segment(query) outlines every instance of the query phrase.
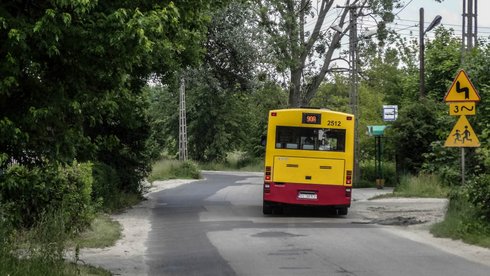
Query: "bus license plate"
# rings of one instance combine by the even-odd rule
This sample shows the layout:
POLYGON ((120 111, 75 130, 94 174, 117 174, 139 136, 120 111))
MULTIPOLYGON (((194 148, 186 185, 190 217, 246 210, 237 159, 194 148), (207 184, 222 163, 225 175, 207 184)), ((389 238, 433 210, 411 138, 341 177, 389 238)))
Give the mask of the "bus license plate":
POLYGON ((298 195, 298 199, 302 199, 315 200, 317 199, 317 194, 314 192, 302 192, 300 191, 298 195))

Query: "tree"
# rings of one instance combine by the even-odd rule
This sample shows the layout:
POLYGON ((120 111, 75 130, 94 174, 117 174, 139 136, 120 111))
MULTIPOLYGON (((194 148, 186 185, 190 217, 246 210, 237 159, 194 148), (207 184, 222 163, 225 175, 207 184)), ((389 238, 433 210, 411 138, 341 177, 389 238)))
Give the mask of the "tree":
MULTIPOLYGON (((192 158, 199 161, 221 161, 225 159, 227 153, 236 149, 244 147, 247 143, 252 113, 248 112, 250 97, 257 85, 257 69, 258 53, 256 43, 258 34, 254 25, 249 5, 240 1, 232 1, 227 5, 214 11, 207 32, 207 37, 203 45, 206 50, 202 64, 188 68, 182 73, 186 81, 188 140, 189 153, 192 158)), ((172 156, 177 150, 178 124, 178 117, 175 111, 178 107, 178 86, 174 78, 174 83, 160 90, 153 99, 151 112, 152 120, 163 132, 153 134, 154 141, 159 141, 160 146, 165 141, 165 148, 172 156)))
MULTIPOLYGON (((136 1, 91 1, 69 0, 19 1, 10 0, 0 3, 0 108, 0 150, 3 169, 13 162, 28 166, 41 166, 48 162, 58 162, 70 164, 75 158, 79 161, 97 160, 108 163, 123 176, 122 189, 136 191, 140 180, 149 170, 150 160, 144 144, 150 135, 150 126, 146 115, 147 99, 142 90, 151 76, 166 80, 181 68, 198 63, 201 59, 211 4, 202 2, 140 0, 136 1)), ((213 3, 220 5, 221 1, 213 3)))
POLYGON ((427 43, 426 48, 426 57, 425 59, 427 66, 425 71, 427 76, 426 89, 430 97, 437 101, 441 101, 444 97, 461 65, 461 40, 455 37, 453 31, 440 27, 435 30, 435 39, 427 43))
POLYGON ((438 139, 436 123, 437 125, 435 103, 427 99, 421 102, 415 102, 408 105, 401 109, 398 118, 388 130, 388 136, 392 137, 391 141, 397 158, 398 170, 403 172, 418 173, 421 168, 424 161, 423 155, 431 151, 431 143, 438 139))
POLYGON ((308 105, 310 101, 315 95, 319 86, 324 79, 327 73, 331 72, 335 59, 334 54, 339 48, 341 39, 351 27, 356 26, 356 17, 367 16, 382 18, 378 25, 382 34, 385 23, 391 21, 393 16, 390 12, 399 1, 386 0, 347 0, 344 8, 338 8, 339 13, 333 22, 326 22, 327 14, 335 13, 334 0, 321 0, 317 1, 303 0, 299 1, 291 0, 254 0, 258 19, 267 35, 271 53, 277 73, 283 73, 289 90, 289 105, 296 107, 303 105, 308 105), (335 30, 329 27, 336 26, 335 30), (312 31, 308 29, 312 26, 312 31))

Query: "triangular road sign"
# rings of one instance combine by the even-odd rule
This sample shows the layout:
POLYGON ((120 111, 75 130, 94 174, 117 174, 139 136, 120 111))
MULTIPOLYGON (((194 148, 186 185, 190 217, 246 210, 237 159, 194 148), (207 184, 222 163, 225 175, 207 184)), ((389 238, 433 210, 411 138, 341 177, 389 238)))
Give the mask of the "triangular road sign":
POLYGON ((465 116, 460 116, 460 117, 445 142, 444 147, 479 147, 480 143, 473 129, 465 116))
POLYGON ((481 99, 477 91, 469 79, 465 71, 461 69, 458 73, 451 86, 444 98, 444 102, 477 102, 481 100, 481 99))

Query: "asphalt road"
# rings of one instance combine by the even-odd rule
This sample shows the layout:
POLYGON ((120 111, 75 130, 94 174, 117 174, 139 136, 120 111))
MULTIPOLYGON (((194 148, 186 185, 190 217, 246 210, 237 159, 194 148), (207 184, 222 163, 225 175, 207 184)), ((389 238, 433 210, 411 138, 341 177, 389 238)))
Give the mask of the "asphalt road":
POLYGON ((152 197, 154 201, 150 210, 151 230, 147 236, 145 260, 149 275, 357 275, 445 275, 490 275, 490 264, 476 263, 441 250, 435 247, 405 238, 390 231, 389 226, 367 223, 361 219, 359 206, 352 208, 346 217, 335 217, 324 210, 310 209, 289 209, 284 215, 264 216, 261 207, 262 174, 240 173, 217 173, 205 172, 203 180, 154 193, 152 197))

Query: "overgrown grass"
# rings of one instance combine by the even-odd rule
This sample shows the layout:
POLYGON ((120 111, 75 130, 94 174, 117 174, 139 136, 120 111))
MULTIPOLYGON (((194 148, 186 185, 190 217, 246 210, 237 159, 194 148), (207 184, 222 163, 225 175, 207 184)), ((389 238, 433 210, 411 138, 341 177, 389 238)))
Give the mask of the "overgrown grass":
POLYGON ((204 170, 223 171, 242 171, 259 172, 263 171, 264 167, 264 162, 263 158, 255 158, 250 156, 245 152, 239 151, 235 151, 228 154, 224 162, 218 162, 200 163, 199 167, 204 170))
POLYGON ((446 198, 450 192, 450 188, 443 185, 438 176, 422 174, 417 176, 413 176, 409 175, 401 177, 400 184, 395 187, 394 192, 395 196, 404 197, 414 197, 437 198, 446 198))
POLYGON ((78 247, 83 248, 100 248, 112 246, 116 243, 117 240, 121 238, 122 227, 118 222, 113 220, 106 214, 99 214, 92 222, 89 228, 88 228, 78 236, 69 242, 69 245, 74 247, 78 245, 78 247))
POLYGON ((156 162, 153 166, 152 171, 148 179, 149 182, 152 182, 156 180, 181 179, 198 179, 201 177, 200 172, 196 164, 191 161, 187 161, 183 162, 181 161, 164 159, 156 162))
POLYGON ((112 275, 110 272, 104 269, 88 265, 83 265, 61 261, 54 263, 47 263, 41 258, 20 259, 12 256, 1 256, 0 265, 0 275, 47 275, 54 276, 97 275, 107 276, 112 275))
POLYGON ((484 247, 490 248, 490 222, 483 219, 479 216, 477 211, 473 205, 465 200, 461 197, 453 197, 450 201, 445 220, 432 226, 431 233, 438 237, 446 237, 454 239, 459 239, 467 243, 477 245, 484 247))
POLYGON ((410 197, 433 198, 445 198, 449 196, 450 188, 442 184, 439 178, 435 175, 428 175, 422 174, 418 176, 414 176, 408 175, 401 177, 400 184, 395 187, 393 193, 385 194, 374 197, 374 199, 380 198, 399 197, 410 197))
POLYGON ((7 221, 2 219, 0 211, 0 275, 106 275, 110 275, 110 273, 102 269, 84 265, 76 264, 77 260, 75 259, 68 263, 65 259, 65 250, 69 236, 66 223, 62 211, 54 211, 42 215, 41 219, 32 227, 28 229, 14 229, 7 221))

